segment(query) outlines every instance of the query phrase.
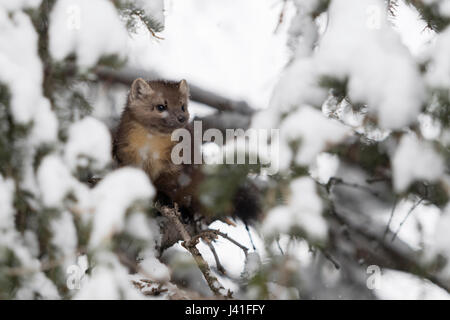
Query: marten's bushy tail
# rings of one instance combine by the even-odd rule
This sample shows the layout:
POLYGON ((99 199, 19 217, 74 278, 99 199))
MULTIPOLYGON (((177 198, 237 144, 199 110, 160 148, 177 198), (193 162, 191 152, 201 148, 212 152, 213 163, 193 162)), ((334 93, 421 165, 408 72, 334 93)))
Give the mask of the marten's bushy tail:
POLYGON ((262 213, 262 199, 260 191, 256 185, 250 181, 247 180, 246 182, 238 187, 233 199, 234 209, 234 216, 239 218, 244 221, 245 224, 251 223, 257 220, 262 213))

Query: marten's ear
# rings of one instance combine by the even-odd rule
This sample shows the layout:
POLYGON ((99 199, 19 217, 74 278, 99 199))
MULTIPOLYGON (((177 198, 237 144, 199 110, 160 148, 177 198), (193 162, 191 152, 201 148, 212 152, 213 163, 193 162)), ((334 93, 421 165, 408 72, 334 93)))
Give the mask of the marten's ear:
POLYGON ((179 89, 181 93, 185 95, 189 95, 189 89, 186 79, 185 81, 184 79, 179 82, 179 89))
POLYGON ((141 99, 152 94, 153 90, 147 82, 141 78, 137 78, 139 79, 134 80, 131 86, 130 95, 131 100, 141 99))

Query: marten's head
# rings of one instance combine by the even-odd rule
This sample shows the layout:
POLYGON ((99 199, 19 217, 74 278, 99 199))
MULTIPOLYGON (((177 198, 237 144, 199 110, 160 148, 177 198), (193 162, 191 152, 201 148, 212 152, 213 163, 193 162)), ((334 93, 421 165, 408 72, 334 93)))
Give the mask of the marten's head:
POLYGON ((179 82, 157 81, 146 81, 138 77, 132 84, 128 98, 127 108, 133 118, 142 125, 151 131, 168 134, 172 132, 176 129, 184 127, 188 122, 189 118, 188 105, 189 89, 186 80, 182 80, 179 82))

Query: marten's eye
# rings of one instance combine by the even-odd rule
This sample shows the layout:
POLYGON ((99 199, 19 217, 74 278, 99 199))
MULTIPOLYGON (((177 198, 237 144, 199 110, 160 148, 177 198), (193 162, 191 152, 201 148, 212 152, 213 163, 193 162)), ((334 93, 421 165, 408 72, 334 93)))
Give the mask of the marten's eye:
POLYGON ((163 105, 159 105, 156 107, 159 112, 162 112, 166 110, 166 107, 163 105))
POLYGON ((184 113, 185 109, 185 106, 183 105, 182 104, 181 109, 184 113))

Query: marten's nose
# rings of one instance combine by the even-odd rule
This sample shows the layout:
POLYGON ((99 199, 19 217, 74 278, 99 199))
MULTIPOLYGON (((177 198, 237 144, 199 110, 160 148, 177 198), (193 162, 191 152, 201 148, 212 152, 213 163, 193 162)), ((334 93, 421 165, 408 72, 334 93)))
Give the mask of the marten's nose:
POLYGON ((186 120, 185 116, 181 115, 178 115, 177 118, 180 123, 186 122, 184 121, 186 120))

